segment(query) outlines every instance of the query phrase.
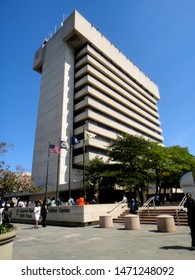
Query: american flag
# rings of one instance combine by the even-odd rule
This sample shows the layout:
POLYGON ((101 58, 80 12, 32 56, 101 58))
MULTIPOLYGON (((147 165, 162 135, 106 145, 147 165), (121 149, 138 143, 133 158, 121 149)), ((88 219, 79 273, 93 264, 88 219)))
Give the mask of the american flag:
POLYGON ((49 149, 50 147, 50 153, 60 153, 61 151, 61 149, 57 146, 53 144, 50 144, 49 149))

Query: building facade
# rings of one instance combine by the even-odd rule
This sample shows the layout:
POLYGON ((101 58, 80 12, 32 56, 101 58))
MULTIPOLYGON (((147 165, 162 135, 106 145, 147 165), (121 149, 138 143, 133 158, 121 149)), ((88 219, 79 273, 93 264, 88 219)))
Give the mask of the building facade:
POLYGON ((83 163, 98 155, 107 160, 107 147, 112 140, 125 133, 140 136, 161 143, 163 139, 157 104, 160 99, 158 87, 91 24, 75 10, 63 23, 58 31, 35 52, 33 69, 42 75, 34 151, 32 170, 32 177, 36 185, 45 187, 47 182, 49 188, 59 185, 59 190, 66 190, 81 187, 83 179, 83 163), (53 153, 48 156, 48 142, 58 146, 61 139, 69 144, 69 149, 62 149, 59 156, 53 153), (79 140, 78 144, 72 145, 72 136, 79 140))

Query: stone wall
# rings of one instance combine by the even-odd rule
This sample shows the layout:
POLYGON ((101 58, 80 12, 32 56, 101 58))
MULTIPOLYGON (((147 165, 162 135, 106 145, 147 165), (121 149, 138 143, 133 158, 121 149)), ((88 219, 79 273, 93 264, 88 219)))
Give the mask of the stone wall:
MULTIPOLYGON (((114 218, 116 218, 123 212, 127 209, 127 203, 121 203, 119 204, 99 204, 80 206, 74 205, 76 206, 63 206, 49 207, 47 217, 47 225, 57 225, 84 226, 92 224, 99 224, 99 216, 104 215, 108 213, 114 218)), ((23 208, 17 207, 12 208, 12 213, 11 222, 14 223, 30 223, 30 224, 34 223, 34 207, 25 207, 23 208)))

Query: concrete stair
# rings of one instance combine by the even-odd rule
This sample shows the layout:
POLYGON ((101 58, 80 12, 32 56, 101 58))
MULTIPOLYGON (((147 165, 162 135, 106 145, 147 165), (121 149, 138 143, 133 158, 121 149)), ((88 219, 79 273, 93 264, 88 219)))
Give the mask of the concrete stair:
MULTIPOLYGON (((174 217, 175 225, 187 226, 188 225, 187 218, 187 213, 183 209, 178 212, 179 222, 178 221, 176 211, 177 207, 176 206, 172 206, 170 207, 166 206, 162 207, 161 206, 159 207, 149 207, 149 211, 147 208, 141 210, 143 211, 139 212, 140 222, 142 224, 156 224, 156 216, 163 214, 171 215, 174 217)), ((129 211, 129 209, 126 209, 121 215, 115 219, 113 219, 113 222, 118 223, 124 223, 124 216, 130 214, 129 211)))

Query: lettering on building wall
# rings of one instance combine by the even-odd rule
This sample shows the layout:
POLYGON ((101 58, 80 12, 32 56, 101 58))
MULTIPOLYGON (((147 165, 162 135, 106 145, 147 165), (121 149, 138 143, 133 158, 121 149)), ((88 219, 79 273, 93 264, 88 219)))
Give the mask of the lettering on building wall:
POLYGON ((21 218, 31 218, 29 219, 33 218, 34 210, 33 208, 18 208, 16 211, 16 216, 19 216, 21 218))
POLYGON ((50 213, 57 213, 58 211, 58 209, 56 208, 49 208, 48 211, 50 213))
MULTIPOLYGON (((16 216, 20 218, 25 218, 30 219, 34 218, 34 208, 17 208, 16 212, 16 216)), ((70 208, 64 208, 58 207, 60 208, 52 207, 54 208, 49 208, 48 211, 50 213, 70 213, 70 208)))
POLYGON ((70 213, 70 209, 64 208, 59 208, 59 212, 62 213, 62 212, 65 213, 70 213))
POLYGON ((70 213, 70 208, 63 208, 59 207, 61 208, 49 208, 48 211, 50 213, 70 213))

